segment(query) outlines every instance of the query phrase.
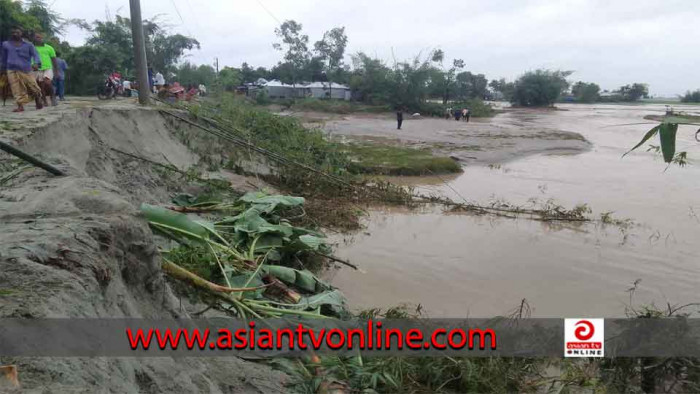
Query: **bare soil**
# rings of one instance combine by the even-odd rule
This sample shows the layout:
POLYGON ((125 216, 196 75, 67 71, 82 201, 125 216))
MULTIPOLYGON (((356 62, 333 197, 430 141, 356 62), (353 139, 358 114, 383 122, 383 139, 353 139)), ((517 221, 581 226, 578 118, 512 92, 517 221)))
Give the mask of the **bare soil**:
MULTIPOLYGON (((203 163, 198 152, 211 142, 204 136, 175 125, 154 110, 137 108, 131 101, 122 100, 105 104, 77 101, 39 111, 29 108, 24 114, 9 114, 10 106, 1 108, 0 139, 49 162, 67 173, 65 177, 56 177, 30 166, 0 186, 0 318, 98 318, 111 317, 182 318, 201 306, 180 302, 162 273, 155 240, 146 222, 139 216, 137 208, 141 202, 166 202, 174 192, 191 191, 196 187, 175 173, 164 172, 151 164, 120 153, 116 149, 184 170, 203 163)), ((283 392, 286 376, 266 366, 233 357, 212 359, 206 358, 0 358, 0 365, 17 364, 22 389, 31 392, 203 392, 220 393, 243 392, 283 392)), ((232 179, 241 185, 265 186, 255 178, 248 179, 218 170, 212 177, 232 179)), ((205 162, 237 160, 235 150, 219 146, 210 150, 220 155, 205 162)), ((17 160, 1 152, 0 166, 17 166, 17 160)))

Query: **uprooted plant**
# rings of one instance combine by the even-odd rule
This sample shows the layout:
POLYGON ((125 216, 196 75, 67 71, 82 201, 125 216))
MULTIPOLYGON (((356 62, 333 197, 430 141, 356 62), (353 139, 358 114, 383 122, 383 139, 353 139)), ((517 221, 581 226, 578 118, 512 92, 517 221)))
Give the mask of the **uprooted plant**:
POLYGON ((341 293, 319 279, 303 266, 303 260, 311 260, 315 256, 325 256, 330 252, 323 233, 292 225, 290 219, 303 214, 304 198, 278 195, 267 195, 259 192, 246 194, 232 201, 181 195, 173 199, 174 206, 164 207, 142 204, 141 210, 155 231, 177 242, 178 246, 163 251, 163 270, 172 277, 187 282, 215 297, 220 306, 238 317, 279 317, 290 315, 318 318, 343 315, 344 311, 344 299, 341 293), (216 214, 222 216, 212 220, 189 217, 187 213, 216 214))

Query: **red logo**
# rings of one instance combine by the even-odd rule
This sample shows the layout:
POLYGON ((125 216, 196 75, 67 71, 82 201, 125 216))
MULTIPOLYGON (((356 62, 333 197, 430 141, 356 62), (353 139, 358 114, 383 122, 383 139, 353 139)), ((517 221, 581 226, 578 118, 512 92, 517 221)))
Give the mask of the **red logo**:
POLYGON ((586 341, 593 337, 595 330, 593 325, 590 321, 586 320, 581 320, 574 324, 578 327, 573 331, 577 339, 582 341, 586 341))

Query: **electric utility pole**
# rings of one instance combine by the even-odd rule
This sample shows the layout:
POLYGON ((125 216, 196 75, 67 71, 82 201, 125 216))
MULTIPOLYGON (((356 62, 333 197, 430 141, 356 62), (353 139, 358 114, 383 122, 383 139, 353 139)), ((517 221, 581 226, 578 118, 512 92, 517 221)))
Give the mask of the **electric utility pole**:
POLYGON ((150 90, 150 85, 147 66, 146 53, 140 4, 140 0, 130 0, 130 11, 135 63, 136 67, 139 89, 139 103, 146 106, 149 102, 150 90))

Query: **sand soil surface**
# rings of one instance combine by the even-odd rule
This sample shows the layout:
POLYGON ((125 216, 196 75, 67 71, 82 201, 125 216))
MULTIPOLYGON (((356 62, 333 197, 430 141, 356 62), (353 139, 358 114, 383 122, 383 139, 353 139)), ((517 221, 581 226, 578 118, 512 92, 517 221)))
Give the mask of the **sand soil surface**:
POLYGON ((402 129, 398 131, 394 114, 355 114, 339 116, 330 116, 326 114, 306 113, 295 114, 305 119, 310 120, 309 124, 318 126, 331 135, 352 140, 387 142, 432 149, 436 154, 450 156, 466 164, 500 164, 519 158, 537 154, 575 154, 583 152, 591 148, 591 144, 579 133, 544 125, 536 121, 543 112, 551 112, 552 110, 509 109, 491 118, 472 118, 470 122, 457 121, 438 118, 405 116, 402 129))

